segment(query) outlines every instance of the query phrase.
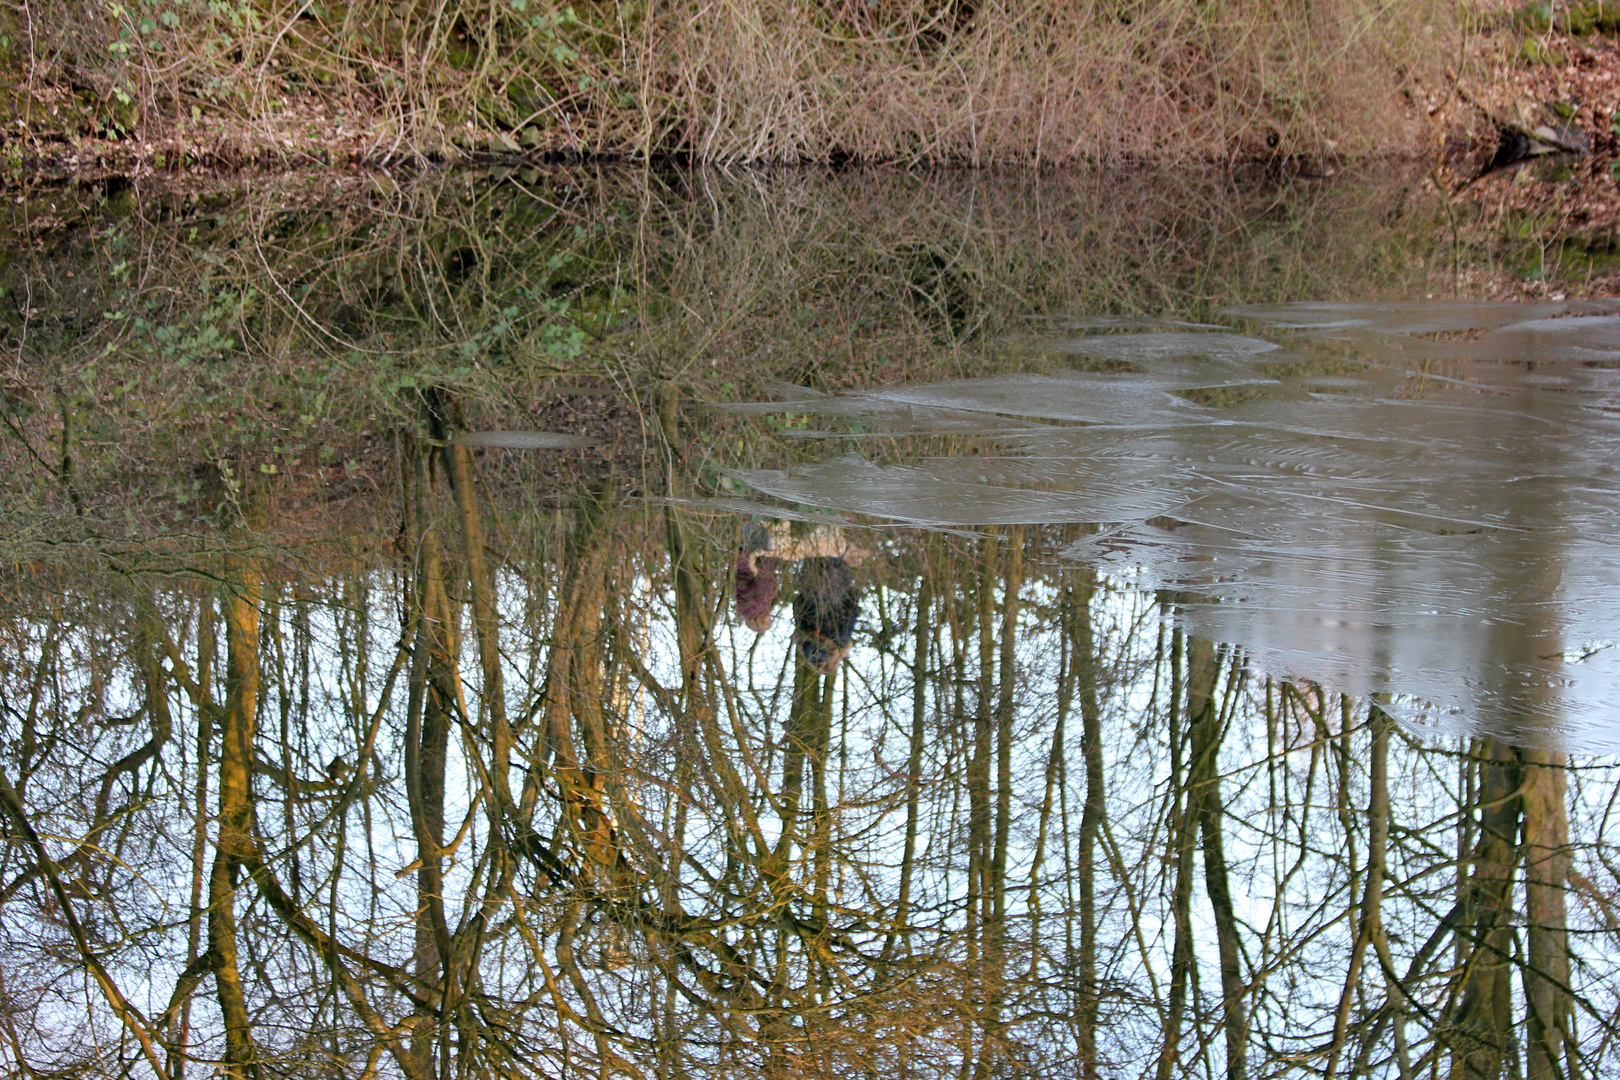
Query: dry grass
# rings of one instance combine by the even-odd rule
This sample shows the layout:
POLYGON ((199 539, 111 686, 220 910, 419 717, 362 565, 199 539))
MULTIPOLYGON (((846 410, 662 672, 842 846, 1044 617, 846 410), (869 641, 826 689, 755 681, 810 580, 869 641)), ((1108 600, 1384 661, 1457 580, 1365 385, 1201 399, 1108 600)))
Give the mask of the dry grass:
POLYGON ((1423 144, 1410 88, 1454 64, 1461 33, 1457 10, 1442 0, 1384 1, 1099 0, 1072 4, 1043 0, 704 0, 567 7, 545 0, 464 0, 446 3, 151 0, 89 6, 50 0, 6 25, 16 116, 27 130, 82 136, 131 134, 229 160, 231 147, 288 153, 315 144, 358 158, 547 149, 689 155, 705 161, 820 161, 846 159, 969 165, 1211 160, 1297 155, 1329 158, 1411 152, 1423 144))
POLYGON ((858 5, 860 16, 817 20, 813 9, 776 0, 713 0, 673 22, 668 42, 643 54, 653 84, 663 90, 665 123, 649 142, 682 145, 704 160, 802 160, 837 154, 877 160, 1058 164, 1082 161, 1210 159, 1295 152, 1356 154, 1413 148, 1418 137, 1402 94, 1404 77, 1422 62, 1420 42, 1445 38, 1443 12, 1418 6, 1382 10, 1346 4, 1189 4, 1173 0, 1140 4, 995 4, 979 8, 963 31, 935 34, 941 20, 917 3, 858 5))

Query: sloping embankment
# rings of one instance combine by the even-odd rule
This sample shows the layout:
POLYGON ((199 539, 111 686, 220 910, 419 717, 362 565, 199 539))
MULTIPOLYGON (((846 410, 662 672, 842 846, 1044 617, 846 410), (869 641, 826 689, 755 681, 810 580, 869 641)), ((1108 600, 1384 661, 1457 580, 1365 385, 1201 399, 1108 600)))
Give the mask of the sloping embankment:
POLYGON ((0 119, 10 163, 177 165, 368 161, 542 152, 686 157, 729 162, 877 161, 984 165, 1273 158, 1291 160, 1413 152, 1425 146, 1423 106, 1454 62, 1461 37, 1455 9, 1436 2, 1380 6, 1355 0, 1303 4, 1288 0, 1105 0, 1094 4, 973 0, 689 0, 558 5, 534 0, 352 0, 139 0, 109 4, 48 0, 0 15, 0 119))

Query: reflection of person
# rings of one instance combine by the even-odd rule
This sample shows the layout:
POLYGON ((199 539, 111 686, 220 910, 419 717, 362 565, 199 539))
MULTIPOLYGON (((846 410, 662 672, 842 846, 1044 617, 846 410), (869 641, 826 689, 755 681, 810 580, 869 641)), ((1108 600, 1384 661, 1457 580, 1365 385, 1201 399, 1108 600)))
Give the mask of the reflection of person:
POLYGON ((757 633, 765 632, 772 622, 771 608, 777 591, 776 571, 777 558, 771 553, 772 539, 769 531, 757 522, 752 522, 745 528, 736 559, 736 601, 738 618, 757 633))
POLYGON ((796 628, 794 637, 804 661, 811 669, 829 675, 850 650, 853 632, 859 609, 858 591, 849 565, 844 558, 835 556, 814 556, 802 560, 797 591, 793 602, 796 628))
POLYGON ((860 564, 871 552, 849 541, 841 528, 818 525, 796 534, 786 521, 761 522, 755 518, 744 527, 735 562, 736 582, 735 593, 738 617, 757 633, 763 633, 772 623, 771 609, 777 595, 779 566, 788 562, 800 562, 794 605, 795 629, 794 639, 806 665, 819 672, 830 674, 849 651, 858 610, 858 594, 851 568, 860 564))

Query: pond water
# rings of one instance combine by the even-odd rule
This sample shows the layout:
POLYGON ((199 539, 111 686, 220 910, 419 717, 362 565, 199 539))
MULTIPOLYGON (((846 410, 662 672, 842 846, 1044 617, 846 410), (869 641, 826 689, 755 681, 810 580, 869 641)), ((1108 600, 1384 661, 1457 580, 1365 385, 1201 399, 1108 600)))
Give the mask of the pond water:
POLYGON ((1620 887, 1609 827, 1619 720, 1615 449, 1620 300, 1467 300, 1497 254, 1466 246, 1418 176, 1245 186, 1225 176, 604 173, 531 169, 415 177, 283 178, 238 190, 110 181, 18 192, 0 272, 0 555, 0 979, 6 1069, 71 1075, 1148 1077, 1601 1075, 1614 1067, 1620 887))

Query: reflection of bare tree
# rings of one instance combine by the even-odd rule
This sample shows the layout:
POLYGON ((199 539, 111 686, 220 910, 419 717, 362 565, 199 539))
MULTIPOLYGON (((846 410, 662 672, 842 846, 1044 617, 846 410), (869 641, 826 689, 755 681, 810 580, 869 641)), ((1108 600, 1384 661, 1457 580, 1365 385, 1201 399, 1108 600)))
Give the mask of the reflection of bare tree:
POLYGON ((1571 1055, 1573 1008, 1569 990, 1571 970, 1565 897, 1570 879, 1571 863, 1565 754, 1526 747, 1519 752, 1523 815, 1522 838, 1524 866, 1526 937, 1523 982, 1528 1011, 1526 1022, 1526 1076, 1538 1080, 1570 1075, 1579 1065, 1578 1055, 1571 1055))
POLYGON ((251 783, 256 746, 260 664, 259 608, 262 595, 257 566, 250 560, 233 560, 222 605, 226 639, 226 679, 220 716, 218 782, 218 831, 208 885, 208 948, 225 1035, 225 1074, 235 1080, 255 1075, 257 1057, 242 976, 235 900, 242 872, 260 865, 256 840, 259 831, 251 783))
MULTIPOLYGON (((363 565, 295 583, 239 528, 207 587, 157 582, 128 601, 139 616, 87 630, 51 617, 45 594, 4 622, 9 637, 34 643, 5 660, 6 776, 13 777, 4 976, 15 999, 92 960, 106 973, 86 1012, 148 1039, 161 1073, 209 1056, 240 1076, 317 1058, 356 1072, 387 1057, 402 1076, 437 1076, 449 1061, 481 1075, 538 1075, 531 1062, 623 1075, 945 1075, 1179 1073, 1191 1062, 1233 1075, 1311 1067, 1327 1075, 1498 1074, 1596 1072, 1605 1062, 1603 954, 1581 944, 1571 961, 1561 863, 1591 849, 1592 823, 1566 814, 1557 757, 1502 747, 1459 760, 1415 745, 1379 710, 1359 711, 1312 687, 1257 683, 1211 644, 1153 627, 1156 610, 1077 575, 1050 576, 1042 553, 1067 541, 1045 530, 896 540, 869 592, 870 629, 834 675, 793 661, 791 634, 732 636, 722 615, 735 526, 671 503, 650 523, 642 510, 586 497, 545 532, 491 517, 474 462, 434 433, 455 421, 453 401, 425 396, 426 437, 402 457, 408 495, 396 586, 363 565), (95 682, 108 718, 84 728, 70 703, 95 682), (1466 831, 1469 857, 1456 893, 1445 845, 1466 831), (138 879, 194 917, 176 922, 147 900, 138 879), (120 687, 131 688, 141 722, 116 722, 120 687), (153 979, 159 1008, 130 999, 138 979, 153 979)), ((48 1006, 1 1043, 36 1066, 54 1060, 44 1025, 85 1024, 48 1006)))
POLYGON ((1248 1052, 1247 987, 1240 954, 1242 949, 1225 854, 1226 814, 1221 794, 1220 751, 1236 683, 1242 670, 1234 663, 1226 703, 1216 694, 1221 662, 1212 641, 1193 637, 1185 651, 1188 668, 1185 685, 1185 735, 1172 726, 1172 743, 1186 758, 1173 760, 1174 782, 1180 786, 1174 823, 1176 874, 1174 887, 1175 939, 1163 1050, 1158 1067, 1160 1077, 1174 1070, 1186 1003, 1195 976, 1192 910, 1194 841, 1200 838, 1207 897, 1213 913, 1218 954, 1227 1075, 1235 1080, 1246 1075, 1248 1052))

